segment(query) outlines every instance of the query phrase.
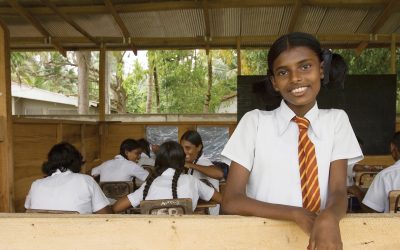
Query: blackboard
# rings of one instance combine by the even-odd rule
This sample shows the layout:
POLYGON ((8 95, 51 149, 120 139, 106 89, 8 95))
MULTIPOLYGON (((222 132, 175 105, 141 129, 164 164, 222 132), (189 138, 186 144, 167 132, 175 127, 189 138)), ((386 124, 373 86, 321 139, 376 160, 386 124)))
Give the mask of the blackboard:
MULTIPOLYGON (((396 111, 396 75, 348 75, 345 82, 344 89, 332 89, 322 88, 318 96, 318 104, 319 108, 335 108, 344 109, 348 115, 353 128, 356 134, 363 142, 363 152, 367 155, 382 155, 390 153, 389 146, 389 142, 395 131, 396 111)), ((238 121, 248 111, 253 109, 272 110, 279 106, 280 102, 280 97, 274 94, 273 91, 267 91, 267 87, 265 83, 266 76, 238 76, 238 102, 237 113, 238 121)))

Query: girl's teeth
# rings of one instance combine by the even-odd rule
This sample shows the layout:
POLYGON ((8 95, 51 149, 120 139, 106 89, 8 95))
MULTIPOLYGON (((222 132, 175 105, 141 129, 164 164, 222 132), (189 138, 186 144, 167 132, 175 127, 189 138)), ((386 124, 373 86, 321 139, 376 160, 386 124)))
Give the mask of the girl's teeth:
POLYGON ((294 93, 298 93, 302 92, 306 90, 306 87, 302 87, 294 89, 291 91, 294 93))

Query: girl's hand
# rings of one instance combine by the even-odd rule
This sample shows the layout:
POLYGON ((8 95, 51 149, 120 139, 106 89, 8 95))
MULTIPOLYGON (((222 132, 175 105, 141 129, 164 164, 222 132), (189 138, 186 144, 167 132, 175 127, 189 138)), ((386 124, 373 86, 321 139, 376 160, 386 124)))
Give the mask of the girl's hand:
POLYGON ((185 162, 185 163, 184 167, 188 169, 189 169, 193 168, 193 164, 190 162, 185 162))
POLYGON ((339 224, 339 220, 331 213, 324 211, 319 214, 314 223, 311 234, 308 247, 306 248, 309 250, 316 250, 314 249, 323 250, 339 250, 343 249, 343 245, 341 239, 339 224))
POLYGON ((309 211, 301 207, 294 209, 293 219, 300 228, 308 235, 310 235, 314 224, 314 222, 317 216, 316 214, 309 211))

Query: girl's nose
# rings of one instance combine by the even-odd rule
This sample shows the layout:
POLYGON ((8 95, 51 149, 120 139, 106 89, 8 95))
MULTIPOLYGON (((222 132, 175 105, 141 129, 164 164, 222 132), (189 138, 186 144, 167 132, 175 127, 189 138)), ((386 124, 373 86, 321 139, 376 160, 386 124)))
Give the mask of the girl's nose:
POLYGON ((290 75, 291 77, 291 82, 296 83, 301 82, 302 78, 301 74, 299 72, 293 71, 293 73, 292 71, 290 75))

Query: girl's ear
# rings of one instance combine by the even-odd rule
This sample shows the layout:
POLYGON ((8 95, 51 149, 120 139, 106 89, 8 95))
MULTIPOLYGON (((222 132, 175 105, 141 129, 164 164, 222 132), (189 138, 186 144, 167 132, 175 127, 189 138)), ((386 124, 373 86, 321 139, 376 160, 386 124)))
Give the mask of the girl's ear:
POLYGON ((320 79, 324 79, 324 61, 321 61, 320 66, 320 79))

